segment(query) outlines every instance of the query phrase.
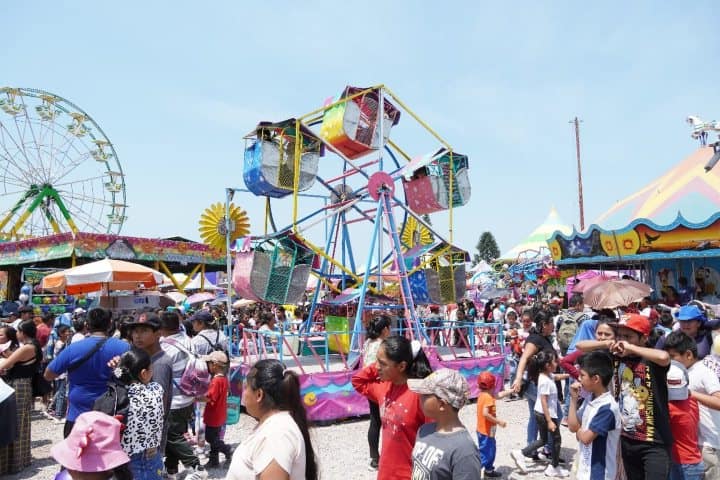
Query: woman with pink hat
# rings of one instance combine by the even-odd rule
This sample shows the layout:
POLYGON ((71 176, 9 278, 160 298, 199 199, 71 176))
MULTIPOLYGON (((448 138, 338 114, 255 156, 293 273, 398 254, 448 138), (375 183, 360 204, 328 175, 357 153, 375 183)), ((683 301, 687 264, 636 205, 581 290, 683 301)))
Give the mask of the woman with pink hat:
POLYGON ((121 446, 121 423, 116 419, 98 411, 89 411, 78 416, 68 437, 51 448, 51 456, 66 469, 55 477, 55 480, 64 480, 70 478, 74 480, 116 479, 121 480, 129 480, 133 478, 129 468, 130 459, 121 446))

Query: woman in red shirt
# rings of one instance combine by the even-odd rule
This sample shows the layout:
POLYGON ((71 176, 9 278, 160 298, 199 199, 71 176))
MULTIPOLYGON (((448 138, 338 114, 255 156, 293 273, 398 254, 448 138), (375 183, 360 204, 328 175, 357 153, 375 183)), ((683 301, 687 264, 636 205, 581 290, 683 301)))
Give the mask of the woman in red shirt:
POLYGON ((386 338, 378 349, 376 363, 366 367, 353 376, 352 383, 357 392, 380 405, 382 425, 382 447, 380 455, 377 480, 390 479, 411 479, 412 463, 412 453, 418 428, 427 422, 420 404, 420 396, 410 391, 407 386, 408 378, 424 378, 432 372, 427 358, 421 348, 420 343, 397 335, 386 338))

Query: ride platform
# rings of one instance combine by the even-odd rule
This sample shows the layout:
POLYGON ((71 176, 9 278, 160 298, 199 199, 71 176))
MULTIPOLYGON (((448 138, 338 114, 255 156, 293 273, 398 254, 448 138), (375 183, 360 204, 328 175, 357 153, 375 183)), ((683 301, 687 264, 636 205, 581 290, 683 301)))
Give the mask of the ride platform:
MULTIPOLYGON (((236 326, 227 330, 228 337, 233 339, 231 369, 229 376, 232 395, 242 396, 243 382, 252 365, 259 360, 269 358, 279 359, 290 369, 296 372, 300 378, 301 394, 309 419, 318 423, 329 423, 349 418, 363 416, 369 413, 367 400, 354 390, 351 383, 352 377, 361 366, 362 352, 354 352, 342 349, 343 336, 348 336, 348 332, 283 333, 245 329, 240 333, 236 326)), ((443 367, 458 370, 468 381, 470 388, 470 398, 478 396, 477 377, 482 371, 488 371, 495 375, 498 390, 502 387, 505 374, 505 348, 501 325, 480 323, 461 326, 444 326, 426 330, 427 337, 423 348, 434 370, 443 367)))

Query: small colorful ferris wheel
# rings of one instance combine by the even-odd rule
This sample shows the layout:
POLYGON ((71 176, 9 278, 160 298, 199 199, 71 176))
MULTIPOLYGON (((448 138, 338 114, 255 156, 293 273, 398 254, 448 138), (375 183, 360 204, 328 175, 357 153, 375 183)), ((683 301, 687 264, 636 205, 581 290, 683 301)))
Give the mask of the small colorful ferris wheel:
POLYGON ((113 145, 99 126, 87 113, 71 102, 57 95, 38 89, 3 87, 0 91, 0 240, 12 240, 68 232, 119 233, 126 219, 126 196, 124 175, 113 145))
POLYGON ((316 278, 309 318, 312 318, 322 290, 333 298, 354 298, 357 302, 351 345, 355 348, 364 309, 379 309, 377 301, 368 306, 366 294, 374 295, 386 309, 400 310, 414 335, 422 335, 422 327, 416 316, 415 304, 455 303, 464 296, 466 252, 452 245, 452 209, 468 204, 471 192, 467 156, 457 152, 430 128, 384 85, 367 88, 347 86, 338 97, 306 115, 278 122, 260 122, 246 137, 243 176, 247 189, 254 194, 285 203, 280 213, 290 217, 285 226, 265 235, 246 238, 235 246, 236 257, 233 278, 235 290, 244 298, 275 303, 297 303, 305 293, 310 274, 316 278), (391 137, 400 121, 401 111, 416 122, 406 122, 430 140, 431 153, 412 156, 396 144, 391 137), (314 190, 328 195, 322 208, 311 208, 300 193, 314 190), (438 213, 448 217, 448 239, 430 224, 429 215, 438 213), (321 244, 313 234, 316 227, 324 231, 321 244), (383 299, 397 300, 393 305, 383 299))

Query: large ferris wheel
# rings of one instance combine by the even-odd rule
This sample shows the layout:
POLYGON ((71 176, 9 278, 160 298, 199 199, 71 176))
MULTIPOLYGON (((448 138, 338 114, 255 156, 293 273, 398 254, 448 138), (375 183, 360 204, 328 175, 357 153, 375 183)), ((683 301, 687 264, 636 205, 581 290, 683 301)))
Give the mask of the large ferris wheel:
POLYGON ((0 87, 0 240, 15 240, 64 232, 119 233, 126 218, 126 196, 124 175, 113 145, 96 122, 85 112, 73 103, 57 95, 37 89, 0 87))

